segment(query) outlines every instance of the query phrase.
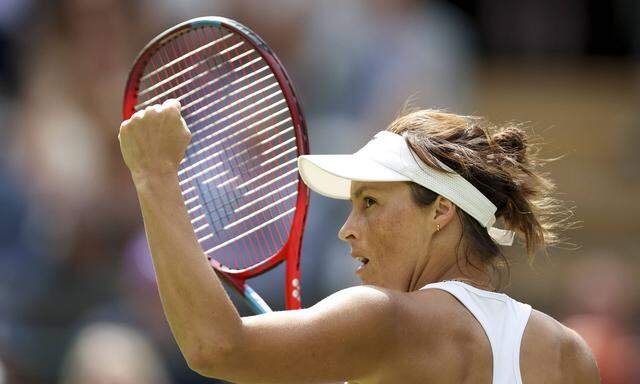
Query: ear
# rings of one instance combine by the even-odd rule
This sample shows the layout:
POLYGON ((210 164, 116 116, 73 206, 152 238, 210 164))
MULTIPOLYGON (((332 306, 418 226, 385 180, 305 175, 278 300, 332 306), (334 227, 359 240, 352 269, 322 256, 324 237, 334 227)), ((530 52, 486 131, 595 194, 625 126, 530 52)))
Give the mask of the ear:
POLYGON ((444 228, 454 217, 456 213, 456 206, 449 200, 439 195, 434 202, 434 226, 440 225, 439 226, 440 229, 444 228))

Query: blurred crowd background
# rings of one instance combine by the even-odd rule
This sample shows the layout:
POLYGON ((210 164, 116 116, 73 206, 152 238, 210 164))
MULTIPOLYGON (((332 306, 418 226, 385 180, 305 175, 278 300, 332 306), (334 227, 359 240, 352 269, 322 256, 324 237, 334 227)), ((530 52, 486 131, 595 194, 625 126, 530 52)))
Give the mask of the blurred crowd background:
MULTIPOLYGON (((507 293, 557 318, 580 332, 594 351, 605 383, 640 383, 640 150, 640 3, 634 0, 529 0, 513 1, 319 0, 0 0, 0 383, 214 383, 189 371, 173 340, 160 307, 135 192, 121 157, 116 136, 126 75, 138 51, 153 37, 178 22, 202 15, 221 15, 243 22, 263 37, 284 62, 302 99, 307 118, 312 153, 348 153, 360 147, 375 132, 383 129, 410 99, 412 105, 485 116, 494 121, 522 121, 545 141, 544 157, 562 157, 548 166, 562 198, 574 209, 579 228, 566 232, 567 245, 538 257, 533 267, 527 264, 522 247, 509 250, 513 270, 507 293)), ((358 283, 348 249, 336 236, 350 206, 312 193, 302 258, 303 304, 309 306, 333 292, 358 283)), ((255 283, 276 307, 283 305, 280 270, 255 283)))

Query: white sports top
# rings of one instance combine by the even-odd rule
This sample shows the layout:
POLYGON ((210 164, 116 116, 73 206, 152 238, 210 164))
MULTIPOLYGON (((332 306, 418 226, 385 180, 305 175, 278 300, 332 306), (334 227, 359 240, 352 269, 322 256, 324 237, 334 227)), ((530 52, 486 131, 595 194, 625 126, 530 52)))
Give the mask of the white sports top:
POLYGON ((519 361, 521 340, 531 312, 531 306, 517 301, 504 294, 482 290, 459 281, 444 281, 425 285, 422 289, 440 289, 448 292, 455 296, 473 315, 477 319, 487 335, 491 346, 493 358, 493 384, 522 384, 519 361))

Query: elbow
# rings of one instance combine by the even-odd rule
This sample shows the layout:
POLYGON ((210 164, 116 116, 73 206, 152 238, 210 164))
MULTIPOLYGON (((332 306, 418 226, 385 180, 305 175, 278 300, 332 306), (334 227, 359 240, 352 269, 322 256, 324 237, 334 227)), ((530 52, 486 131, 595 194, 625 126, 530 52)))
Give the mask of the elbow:
POLYGON ((229 342, 210 342, 212 343, 200 344, 183 353, 187 364, 190 369, 203 376, 213 378, 223 378, 231 367, 231 363, 234 359, 235 347, 229 342))
POLYGON ((183 353, 187 364, 190 369, 195 372, 202 376, 212 378, 216 378, 216 373, 214 369, 217 363, 209 356, 205 354, 201 353, 190 352, 190 353, 183 353))

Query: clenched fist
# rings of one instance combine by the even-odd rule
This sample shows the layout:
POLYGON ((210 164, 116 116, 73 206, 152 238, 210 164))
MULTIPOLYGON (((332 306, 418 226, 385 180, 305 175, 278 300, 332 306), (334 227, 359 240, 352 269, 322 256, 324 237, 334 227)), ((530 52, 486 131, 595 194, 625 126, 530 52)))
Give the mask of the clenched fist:
POLYGON ((118 136, 123 157, 126 164, 130 170, 134 179, 138 176, 144 177, 177 172, 179 164, 183 157, 188 144, 191 138, 191 134, 184 120, 180 114, 180 104, 177 100, 169 99, 161 105, 150 106, 133 114, 129 119, 122 122, 118 136))

